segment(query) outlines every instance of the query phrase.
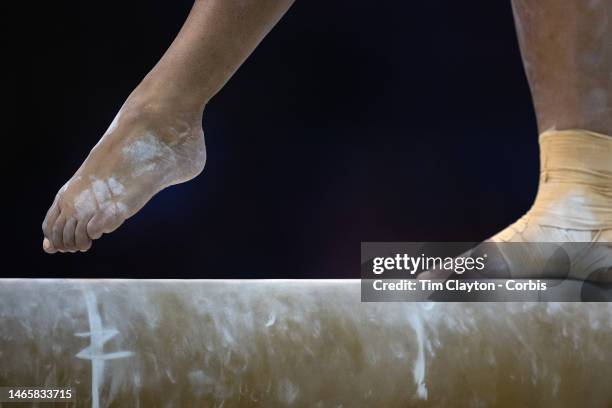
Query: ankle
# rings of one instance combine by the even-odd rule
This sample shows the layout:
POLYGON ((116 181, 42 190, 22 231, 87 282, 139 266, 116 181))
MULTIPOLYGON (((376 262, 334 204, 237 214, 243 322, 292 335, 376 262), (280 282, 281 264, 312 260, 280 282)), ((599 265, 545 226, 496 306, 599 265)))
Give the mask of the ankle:
POLYGON ((119 111, 106 133, 119 131, 119 135, 124 134, 121 129, 129 131, 139 128, 145 130, 152 131, 166 139, 172 140, 174 135, 201 137, 202 131, 202 121, 203 107, 189 106, 177 103, 161 95, 152 93, 148 89, 138 86, 129 96, 119 111))
POLYGON ((541 183, 564 183, 589 185, 597 188, 612 189, 612 137, 584 130, 566 130, 560 131, 550 130, 540 134, 541 183))
POLYGON ((147 76, 134 90, 129 96, 122 108, 138 115, 144 115, 159 118, 168 118, 173 117, 178 118, 184 121, 195 122, 199 125, 201 125, 202 116, 206 103, 199 98, 192 96, 188 93, 174 89, 174 85, 160 83, 158 79, 147 76))
POLYGON ((571 229, 590 230, 612 228, 612 137, 581 130, 568 130, 566 131, 547 131, 540 136, 541 158, 541 173, 538 194, 530 214, 538 219, 541 224, 571 229))

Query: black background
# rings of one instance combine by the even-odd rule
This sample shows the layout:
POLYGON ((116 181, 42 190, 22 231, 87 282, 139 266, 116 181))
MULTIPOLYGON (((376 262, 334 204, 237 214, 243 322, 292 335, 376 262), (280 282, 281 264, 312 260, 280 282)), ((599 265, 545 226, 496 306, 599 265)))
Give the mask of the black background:
POLYGON ((21 48, 27 76, 28 122, 18 159, 28 170, 9 175, 18 181, 15 216, 11 216, 11 249, 5 256, 14 265, 4 269, 3 276, 62 277, 302 278, 359 277, 360 241, 478 241, 490 236, 526 212, 535 194, 538 176, 537 132, 530 96, 520 58, 509 1, 437 2, 298 1, 207 108, 203 120, 209 157, 203 174, 191 182, 165 190, 115 232, 95 242, 89 253, 44 255, 40 225, 56 191, 71 176, 110 123, 124 99, 162 55, 182 25, 191 5, 189 1, 118 0, 101 2, 65 2, 33 5, 22 28, 28 35, 21 48))

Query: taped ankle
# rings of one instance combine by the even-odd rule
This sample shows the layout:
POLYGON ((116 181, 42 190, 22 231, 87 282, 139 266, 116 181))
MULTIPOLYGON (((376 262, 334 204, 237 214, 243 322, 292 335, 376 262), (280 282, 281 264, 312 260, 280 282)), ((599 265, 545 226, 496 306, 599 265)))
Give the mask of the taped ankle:
POLYGON ((539 225, 578 230, 600 230, 612 228, 612 137, 583 130, 566 130, 562 131, 546 131, 540 135, 541 163, 540 183, 537 197, 533 206, 526 216, 529 223, 535 222, 539 225))

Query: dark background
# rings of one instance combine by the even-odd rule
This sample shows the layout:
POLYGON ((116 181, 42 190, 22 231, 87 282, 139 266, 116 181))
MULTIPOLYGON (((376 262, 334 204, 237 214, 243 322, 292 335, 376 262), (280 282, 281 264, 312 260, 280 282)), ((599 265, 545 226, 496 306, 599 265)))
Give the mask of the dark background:
POLYGON ((12 228, 10 258, 14 266, 4 269, 3 276, 242 278, 359 277, 360 241, 475 241, 487 238, 526 212, 535 194, 538 176, 537 132, 528 86, 522 68, 509 1, 437 2, 298 1, 207 108, 203 120, 209 157, 203 174, 191 182, 165 190, 115 232, 95 242, 89 253, 44 255, 40 225, 56 191, 71 176, 110 123, 123 101, 168 47, 189 11, 191 1, 118 0, 101 2, 70 1, 32 6, 23 60, 28 70, 27 91, 31 109, 19 158, 31 171, 16 171, 20 186, 12 228))

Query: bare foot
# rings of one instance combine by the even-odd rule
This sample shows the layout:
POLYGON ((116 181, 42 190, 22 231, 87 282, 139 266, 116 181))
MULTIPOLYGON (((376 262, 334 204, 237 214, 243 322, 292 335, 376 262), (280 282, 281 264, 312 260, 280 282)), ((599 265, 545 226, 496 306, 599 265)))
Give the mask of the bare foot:
POLYGON ((195 177, 203 170, 206 157, 204 138, 201 123, 201 111, 185 113, 175 108, 167 108, 155 103, 132 102, 136 97, 130 97, 121 109, 106 132, 75 174, 58 192, 53 203, 48 211, 42 226, 44 234, 43 248, 47 253, 86 251, 91 247, 91 241, 100 238, 103 233, 110 233, 138 211, 157 193, 168 186, 184 182, 195 177))

